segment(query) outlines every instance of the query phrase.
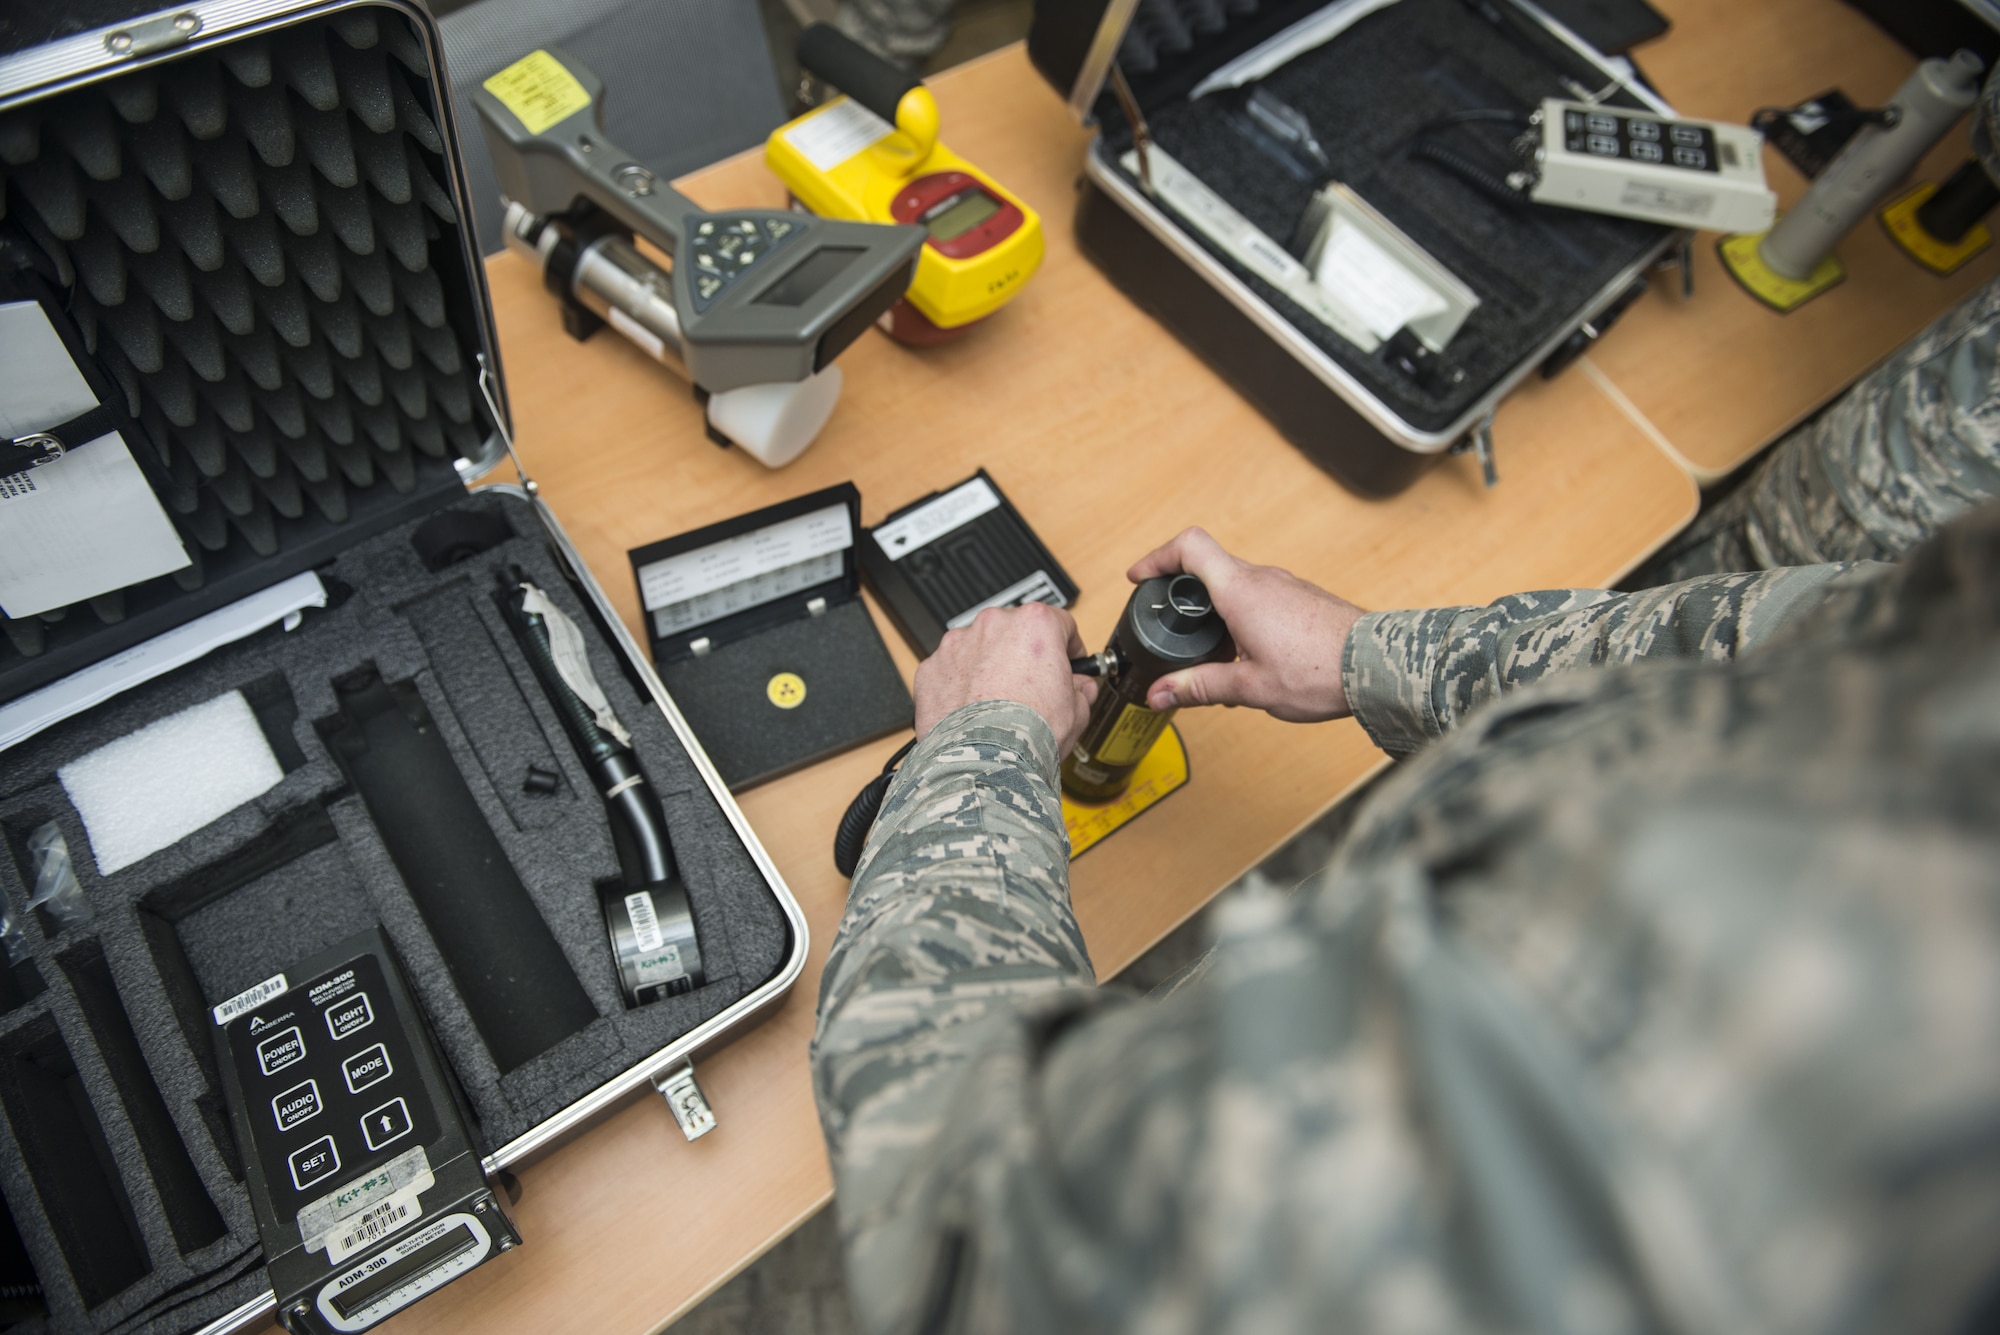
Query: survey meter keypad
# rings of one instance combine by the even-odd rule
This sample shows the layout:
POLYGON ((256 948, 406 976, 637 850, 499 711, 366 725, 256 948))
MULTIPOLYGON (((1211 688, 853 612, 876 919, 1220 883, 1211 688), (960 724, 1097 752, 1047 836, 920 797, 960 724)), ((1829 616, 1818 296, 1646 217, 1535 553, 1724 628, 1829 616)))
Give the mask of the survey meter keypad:
POLYGON ((434 1140, 438 1129, 415 1060, 410 1038, 374 957, 363 955, 293 988, 249 1014, 233 1020, 237 1072, 253 1122, 256 1148, 282 1217, 410 1147, 434 1140))

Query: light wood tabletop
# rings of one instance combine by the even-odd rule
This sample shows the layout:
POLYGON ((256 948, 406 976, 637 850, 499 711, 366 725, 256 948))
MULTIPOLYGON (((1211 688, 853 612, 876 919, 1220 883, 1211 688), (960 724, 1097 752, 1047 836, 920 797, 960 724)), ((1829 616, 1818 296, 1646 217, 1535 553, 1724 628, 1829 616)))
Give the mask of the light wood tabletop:
MULTIPOLYGON (((1791 426, 1803 420, 1961 298, 2000 271, 2000 246, 1990 249, 1950 276, 1937 276, 1902 253, 1871 214, 1835 250, 1848 274, 1840 285, 1786 316, 1750 298, 1721 266, 1712 233, 1695 241, 1695 296, 1684 301, 1676 278, 1662 276, 1588 357, 1585 374, 1601 374, 1703 483, 1726 475, 1791 426)), ((1836 0, 1651 0, 1674 24, 1666 37, 1636 49, 1634 56, 1675 110, 1692 117, 1744 123, 1762 106, 1792 106, 1836 86, 1862 107, 1881 106, 1915 67, 1916 60, 1857 10, 1836 0)), ((1907 183, 1942 181, 1971 154, 1963 120, 1929 154, 1907 183)), ((1765 171, 1783 209, 1791 206, 1809 185, 1801 173, 1767 144, 1765 171)))
MULTIPOLYGON (((1075 249, 1071 221, 1085 138, 1016 46, 932 80, 947 140, 1040 209, 1049 237, 1045 266, 1011 305, 955 346, 913 351, 870 333, 842 357, 847 393, 823 436, 794 464, 775 472, 708 442, 686 388, 611 332, 579 344, 561 333, 556 303, 513 255, 489 263, 520 450, 532 475, 634 632, 644 639, 628 549, 850 478, 860 487, 865 522, 985 466, 1082 587, 1077 615, 1089 644, 1101 645, 1127 597, 1126 566, 1186 524, 1201 523, 1245 557, 1280 564, 1373 607, 1481 601, 1514 589, 1613 581, 1691 518, 1698 498, 1691 479, 1583 374, 1530 384, 1499 414, 1500 485, 1487 492, 1470 457, 1446 460, 1393 502, 1360 501, 1312 466, 1200 361, 1117 292, 1075 249)), ((522 1249, 469 1275, 391 1322, 393 1331, 652 1331, 670 1322, 827 1201, 831 1185, 809 1086, 806 1057, 820 972, 846 893, 829 851, 839 813, 902 738, 891 738, 742 794, 741 804, 809 918, 813 950, 804 977, 770 1021, 696 1066, 720 1127, 689 1144, 656 1098, 632 1104, 520 1174, 522 1249)), ((1100 976, 1114 974, 1377 767, 1382 758, 1351 721, 1301 728, 1243 710, 1181 713, 1193 776, 1187 787, 1077 861, 1073 897, 1100 976)), ((780 206, 784 193, 753 153, 696 174, 683 187, 706 206, 780 206)), ((906 676, 915 660, 878 611, 877 622, 906 676)))

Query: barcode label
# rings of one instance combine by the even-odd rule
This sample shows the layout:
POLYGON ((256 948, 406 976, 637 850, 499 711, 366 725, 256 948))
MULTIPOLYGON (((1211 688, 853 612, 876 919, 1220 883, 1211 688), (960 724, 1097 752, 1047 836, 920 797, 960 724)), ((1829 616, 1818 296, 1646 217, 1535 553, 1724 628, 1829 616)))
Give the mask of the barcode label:
POLYGON ((219 1026, 225 1026, 236 1017, 255 1009, 270 1000, 284 994, 288 989, 288 982, 284 974, 280 973, 257 984, 213 1008, 214 1021, 219 1026))
POLYGON ((355 1251, 381 1240, 421 1214, 421 1202, 413 1197, 385 1201, 354 1220, 343 1233, 327 1238, 329 1262, 336 1263, 355 1251))
POLYGON ((653 901, 649 893, 642 890, 625 896, 625 904, 632 922, 637 947, 642 952, 655 951, 662 945, 664 938, 659 925, 653 901))

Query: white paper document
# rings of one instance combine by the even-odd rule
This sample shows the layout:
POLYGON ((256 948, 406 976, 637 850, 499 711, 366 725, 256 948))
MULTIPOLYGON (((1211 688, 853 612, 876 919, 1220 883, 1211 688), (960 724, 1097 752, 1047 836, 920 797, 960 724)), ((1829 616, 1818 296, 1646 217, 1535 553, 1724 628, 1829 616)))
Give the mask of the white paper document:
MULTIPOLYGON (((121 436, 114 431, 72 448, 59 460, 0 480, 0 611, 16 619, 59 608, 190 565, 179 537, 121 436)), ((51 429, 96 407, 97 402, 38 302, 0 304, 0 430, 9 439, 51 429)))
POLYGON ((303 608, 325 606, 328 594, 316 574, 308 571, 184 624, 0 707, 0 751, 64 719, 93 707, 114 696, 201 657, 215 649, 282 621, 290 628, 303 608))
POLYGON ((1445 310, 1448 303, 1434 290, 1383 247, 1343 217, 1336 217, 1324 244, 1314 277, 1319 286, 1361 318, 1378 338, 1387 339, 1407 325, 1445 310))
POLYGON ((653 616, 657 635, 667 635, 839 577, 845 565, 840 553, 852 546, 853 532, 847 504, 837 502, 830 507, 651 563, 638 570, 643 605, 653 616))

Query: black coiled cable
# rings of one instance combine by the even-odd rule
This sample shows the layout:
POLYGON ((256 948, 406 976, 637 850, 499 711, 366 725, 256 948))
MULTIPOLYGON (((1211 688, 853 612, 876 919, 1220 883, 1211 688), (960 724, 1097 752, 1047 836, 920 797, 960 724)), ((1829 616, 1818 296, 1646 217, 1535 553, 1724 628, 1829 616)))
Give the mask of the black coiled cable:
POLYGON ((1506 179, 1479 162, 1432 137, 1418 140, 1412 151, 1413 158, 1441 167, 1505 206, 1516 209, 1527 202, 1527 196, 1509 184, 1506 179))
POLYGON ((840 875, 851 878, 899 765, 911 752, 918 740, 914 737, 895 752, 884 765, 883 771, 866 785, 852 801, 839 822, 834 843, 834 859, 840 875))

